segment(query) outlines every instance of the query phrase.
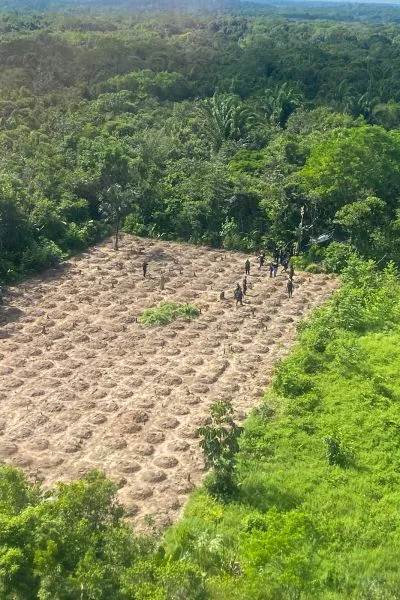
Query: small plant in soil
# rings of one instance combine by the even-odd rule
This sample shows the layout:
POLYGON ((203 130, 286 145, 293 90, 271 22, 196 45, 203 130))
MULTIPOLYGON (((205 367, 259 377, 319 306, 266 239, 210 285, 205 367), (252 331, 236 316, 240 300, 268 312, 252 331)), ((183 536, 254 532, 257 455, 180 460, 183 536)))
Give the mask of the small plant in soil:
POLYGON ((213 470, 206 480, 205 485, 210 494, 221 499, 224 499, 232 495, 236 490, 236 486, 234 469, 235 465, 235 457, 239 450, 238 440, 243 430, 243 429, 234 422, 232 415, 233 411, 232 404, 227 401, 217 401, 210 406, 211 423, 198 428, 196 432, 198 436, 201 436, 200 445, 203 451, 206 468, 213 470))

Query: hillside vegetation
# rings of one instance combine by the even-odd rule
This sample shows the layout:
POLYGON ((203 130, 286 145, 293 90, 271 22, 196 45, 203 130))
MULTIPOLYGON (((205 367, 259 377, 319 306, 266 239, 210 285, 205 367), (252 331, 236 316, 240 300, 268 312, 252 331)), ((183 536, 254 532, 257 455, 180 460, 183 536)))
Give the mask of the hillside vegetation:
POLYGON ((194 495, 181 522, 166 535, 166 549, 176 558, 189 558, 207 574, 208 598, 257 599, 316 598, 331 599, 354 598, 399 598, 399 580, 395 548, 399 538, 399 497, 398 440, 400 377, 398 372, 400 307, 397 272, 390 266, 378 277, 372 265, 355 261, 344 271, 342 288, 325 307, 317 311, 307 325, 303 325, 298 346, 287 359, 278 366, 272 388, 247 421, 237 462, 238 494, 225 503, 214 500, 202 489, 194 495))
MULTIPOLYGON (((0 279, 9 281, 49 265, 97 240, 112 228, 123 226, 126 232, 246 250, 309 242, 310 238, 334 230, 337 240, 350 240, 365 257, 399 262, 400 66, 399 30, 397 24, 342 23, 338 21, 284 19, 247 8, 241 16, 142 15, 105 8, 90 15, 84 12, 0 13, 0 78, 0 279)), ((340 8, 327 11, 329 17, 340 18, 340 8)), ((383 14, 391 18, 394 7, 383 14)))

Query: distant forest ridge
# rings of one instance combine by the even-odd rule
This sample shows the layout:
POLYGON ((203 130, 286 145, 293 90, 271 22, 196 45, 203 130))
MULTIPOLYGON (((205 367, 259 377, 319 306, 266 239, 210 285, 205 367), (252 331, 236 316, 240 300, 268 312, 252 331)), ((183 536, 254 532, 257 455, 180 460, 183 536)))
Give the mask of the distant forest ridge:
POLYGON ((163 11, 180 10, 201 12, 235 10, 240 9, 240 0, 0 0, 0 8, 23 10, 35 10, 44 11, 74 7, 90 8, 109 7, 119 9, 132 10, 163 11))
POLYGON ((15 12, 75 12, 100 11, 157 12, 221 13, 226 12, 251 16, 273 15, 291 19, 350 21, 388 22, 399 23, 400 14, 399 10, 400 0, 353 0, 347 3, 340 0, 229 0, 0 0, 0 11, 15 12))

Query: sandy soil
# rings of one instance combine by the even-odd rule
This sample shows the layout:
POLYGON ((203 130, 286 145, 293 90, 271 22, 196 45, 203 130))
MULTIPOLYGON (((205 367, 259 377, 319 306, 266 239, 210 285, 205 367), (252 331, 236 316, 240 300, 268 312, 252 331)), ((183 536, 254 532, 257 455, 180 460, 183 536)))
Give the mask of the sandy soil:
POLYGON ((108 242, 10 290, 7 307, 0 312, 0 460, 23 468, 45 486, 79 477, 91 468, 100 468, 119 483, 119 498, 136 524, 143 527, 145 515, 152 515, 156 523, 163 525, 176 520, 189 492, 202 478, 203 464, 194 431, 206 419, 210 402, 220 398, 231 399, 240 421, 259 400, 270 380, 275 362, 287 354, 294 340, 296 325, 312 307, 322 304, 337 286, 336 280, 324 275, 295 277, 294 297, 289 301, 285 293, 285 275, 270 280, 267 270, 260 272, 254 257, 249 281, 250 286, 244 307, 236 308, 232 297, 235 283, 242 280, 245 255, 186 245, 124 236, 119 253, 108 242), (203 310, 195 321, 178 321, 165 327, 145 328, 135 321, 144 309, 164 299, 192 302, 203 310), (149 277, 143 281, 141 265, 145 259, 149 262, 149 277), (166 280, 165 289, 161 291, 161 274, 166 280), (222 289, 227 297, 225 301, 219 300, 222 289))

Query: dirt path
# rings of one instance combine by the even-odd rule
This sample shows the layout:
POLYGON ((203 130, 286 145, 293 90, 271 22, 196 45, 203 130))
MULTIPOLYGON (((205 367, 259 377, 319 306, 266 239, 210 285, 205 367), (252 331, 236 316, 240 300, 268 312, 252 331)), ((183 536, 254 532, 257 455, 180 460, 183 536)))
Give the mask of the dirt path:
POLYGON ((337 281, 326 276, 296 277, 294 297, 289 301, 284 291, 285 277, 270 279, 267 270, 259 271, 254 258, 249 282, 251 286, 244 306, 236 309, 232 297, 235 282, 242 280, 245 255, 125 236, 119 253, 112 252, 110 243, 97 247, 39 278, 12 289, 0 329, 0 401, 3 409, 0 418, 0 460, 22 467, 47 486, 58 480, 77 478, 92 468, 101 468, 120 484, 119 498, 140 527, 145 515, 152 515, 160 525, 175 520, 189 492, 202 477, 202 461, 194 431, 206 418, 209 404, 217 398, 232 399, 238 419, 242 419, 259 400, 270 380, 274 363, 288 353, 294 338, 296 325, 312 307, 322 304, 337 286, 337 281), (179 321, 166 327, 144 328, 135 321, 143 309, 164 299, 192 302, 203 310, 200 317, 193 322, 179 321), (145 257, 149 264, 149 279, 143 280, 141 266, 145 257), (160 289, 161 273, 166 277, 165 290, 160 289), (227 300, 218 299, 224 289, 227 300))

